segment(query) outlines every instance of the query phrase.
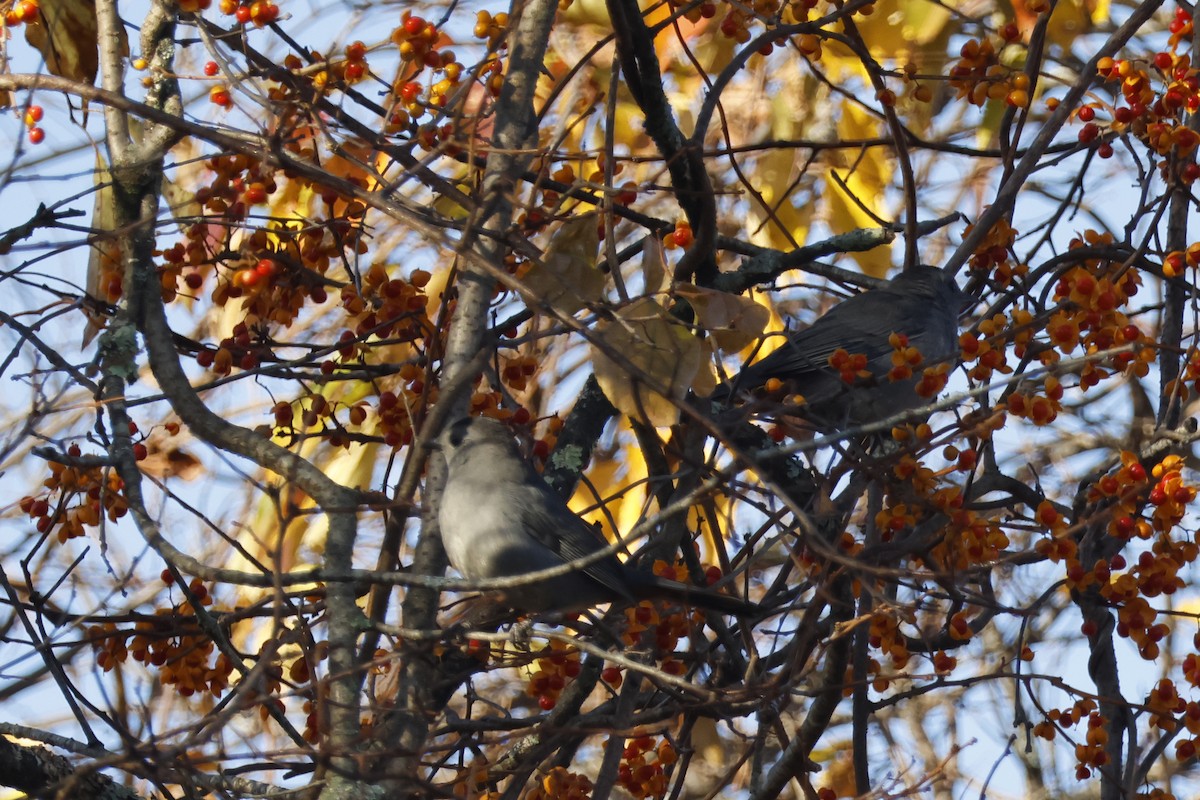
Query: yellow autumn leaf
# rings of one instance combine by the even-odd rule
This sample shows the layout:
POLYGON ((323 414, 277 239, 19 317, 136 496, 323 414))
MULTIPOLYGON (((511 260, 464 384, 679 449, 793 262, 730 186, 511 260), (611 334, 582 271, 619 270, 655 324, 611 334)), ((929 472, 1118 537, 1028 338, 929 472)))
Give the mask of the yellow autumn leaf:
MULTIPOLYGON (((92 240, 89 250, 85 286, 85 293, 101 302, 114 302, 119 298, 123 266, 123 260, 120 239, 114 235, 115 225, 115 200, 113 196, 112 179, 103 155, 97 149, 95 157, 94 181, 96 186, 91 224, 92 240)), ((88 312, 81 343, 85 348, 105 326, 106 321, 103 316, 88 312)))
MULTIPOLYGON (((692 382, 691 389, 697 396, 706 397, 712 394, 718 384, 715 370, 711 368, 698 369, 692 382)), ((700 339, 701 358, 702 364, 711 365, 716 364, 715 347, 710 338, 700 339)))
MULTIPOLYGON (((764 325, 764 332, 740 349, 737 354, 737 362, 733 368, 734 372, 725 376, 726 380, 746 365, 762 359, 778 348, 784 345, 786 340, 787 326, 773 305, 763 305, 767 312, 767 319, 764 325)), ((762 296, 765 303, 771 303, 773 295, 767 294, 762 296)), ((703 395, 700 390, 696 389, 697 393, 703 395)))
MULTIPOLYGON (((26 23, 26 41, 40 52, 46 61, 47 69, 53 74, 81 82, 94 83, 98 69, 98 30, 95 3, 91 0, 40 0, 38 19, 26 23)), ((128 54, 128 44, 124 28, 117 30, 121 38, 123 54, 128 54)))
POLYGON ((697 323, 711 334, 718 348, 726 352, 734 352, 742 349, 760 337, 770 319, 770 310, 750 298, 697 286, 689 283, 682 283, 675 286, 676 293, 687 300, 695 311, 697 323))
POLYGON ((524 286, 543 303, 553 307, 563 314, 572 314, 602 297, 607 283, 607 277, 597 266, 599 239, 596 214, 588 214, 571 218, 562 223, 553 235, 539 263, 534 263, 523 277, 524 286))
MULTIPOLYGON (((813 213, 813 203, 797 199, 795 172, 800 153, 797 148, 779 147, 769 149, 758 158, 753 180, 759 197, 752 198, 746 218, 746 230, 753 244, 788 251, 805 242, 813 213)), ((813 91, 812 79, 802 73, 797 63, 790 62, 783 66, 778 77, 784 88, 773 97, 770 103, 771 138, 782 141, 800 139, 806 132, 806 119, 797 112, 795 99, 801 97, 811 98, 813 91)))
POLYGON ((611 541, 633 529, 645 514, 647 467, 641 450, 629 434, 627 421, 621 417, 619 425, 624 431, 617 441, 632 442, 610 452, 604 457, 595 457, 587 471, 588 480, 578 485, 568 505, 590 522, 599 525, 606 539, 611 541), (603 508, 597 508, 597 504, 602 499, 603 508))
MULTIPOLYGON (((878 226, 877 218, 885 217, 884 199, 893 171, 890 151, 881 147, 873 147, 860 154, 856 152, 843 153, 831 158, 825 195, 831 227, 835 233, 844 233, 861 228, 878 226)), ((842 106, 842 114, 838 124, 838 137, 843 140, 866 139, 878 136, 881 121, 854 103, 846 101, 842 106)), ((892 264, 890 245, 881 245, 870 250, 851 254, 865 274, 883 278, 892 264)))
POLYGON ((608 399, 623 413, 658 427, 674 424, 680 418, 678 408, 702 364, 702 350, 698 338, 653 299, 642 298, 620 309, 613 320, 599 325, 592 346, 594 370, 598 383, 608 399), (621 355, 621 364, 609 357, 609 353, 621 355), (626 365, 626 361, 633 366, 633 372, 626 365))
MULTIPOLYGON (((229 566, 234 569, 254 571, 259 568, 256 564, 276 564, 285 571, 312 566, 308 557, 323 552, 330 522, 325 514, 311 513, 315 506, 314 501, 280 476, 264 471, 258 479, 276 490, 277 498, 271 493, 264 494, 253 507, 236 537, 242 548, 232 556, 229 566), (285 512, 287 523, 281 530, 280 504, 285 512)), ((374 443, 344 448, 326 448, 318 437, 310 437, 296 450, 332 480, 349 487, 368 488, 377 463, 381 445, 374 443)), ((256 649, 271 633, 270 626, 246 625, 235 629, 234 641, 243 649, 256 649)), ((275 590, 244 587, 238 593, 239 602, 249 606, 275 590)))
POLYGON ((668 288, 673 280, 673 266, 666 261, 662 241, 655 236, 651 235, 645 237, 643 241, 642 270, 644 284, 643 293, 649 295, 664 291, 668 288))
POLYGON ((870 52, 877 58, 895 59, 901 62, 914 61, 919 65, 931 55, 945 59, 945 41, 952 31, 948 24, 954 17, 950 7, 925 0, 880 0, 874 4, 874 11, 870 16, 856 20, 856 26, 870 52))
MULTIPOLYGON (((1061 47, 1065 50, 1069 50, 1079 41, 1079 37, 1089 32, 1097 25, 1108 22, 1110 7, 1109 0, 1059 0, 1055 5, 1046 29, 1046 37, 1048 41, 1061 47)), ((1026 40, 1040 17, 1040 12, 1029 9, 1028 0, 1013 0, 1013 10, 1015 19, 1026 40)))

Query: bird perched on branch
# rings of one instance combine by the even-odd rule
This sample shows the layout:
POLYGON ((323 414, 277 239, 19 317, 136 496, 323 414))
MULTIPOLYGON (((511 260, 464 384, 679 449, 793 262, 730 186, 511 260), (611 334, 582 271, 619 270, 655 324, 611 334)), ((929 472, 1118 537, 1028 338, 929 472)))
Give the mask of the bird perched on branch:
POLYGON ((975 298, 959 289, 952 277, 935 267, 921 265, 909 268, 880 288, 872 289, 842 301, 808 327, 788 335, 786 343, 715 390, 710 399, 723 404, 736 397, 761 392, 769 382, 778 381, 777 391, 801 395, 804 401, 796 412, 818 428, 837 429, 878 420, 930 403, 941 388, 936 374, 958 362, 958 316, 975 298))
MULTIPOLYGON (((607 546, 589 524, 576 515, 519 454, 511 432, 499 422, 484 418, 461 418, 444 429, 435 446, 445 456, 448 472, 438 517, 442 540, 450 561, 467 579, 480 580, 514 577, 566 564, 595 554, 607 546)), ((659 577, 622 562, 609 553, 571 572, 503 590, 503 600, 514 609, 528 612, 581 610, 605 602, 630 604, 642 599, 663 599, 733 615, 757 616, 760 607, 747 601, 659 577)))

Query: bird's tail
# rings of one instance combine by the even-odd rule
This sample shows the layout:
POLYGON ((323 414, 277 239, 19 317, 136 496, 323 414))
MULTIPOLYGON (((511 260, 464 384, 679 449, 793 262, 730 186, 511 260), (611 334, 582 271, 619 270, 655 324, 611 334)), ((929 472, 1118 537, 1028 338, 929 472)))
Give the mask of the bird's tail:
POLYGON ((657 577, 648 577, 634 585, 634 594, 641 599, 662 599, 738 617, 759 617, 763 615, 763 608, 755 603, 707 589, 657 577))

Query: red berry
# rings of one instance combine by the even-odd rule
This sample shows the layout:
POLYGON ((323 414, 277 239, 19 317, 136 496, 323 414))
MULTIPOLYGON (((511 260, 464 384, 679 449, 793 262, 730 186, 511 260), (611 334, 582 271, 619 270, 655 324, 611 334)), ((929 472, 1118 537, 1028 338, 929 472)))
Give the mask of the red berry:
POLYGON ((1168 71, 1173 65, 1173 58, 1168 52, 1157 52, 1153 59, 1155 66, 1162 71, 1168 71))
POLYGON ((350 81, 356 81, 361 79, 364 75, 366 70, 365 65, 361 62, 350 62, 345 66, 344 73, 346 79, 350 81))
POLYGON ((249 185, 243 195, 244 201, 250 204, 257 204, 265 202, 268 194, 264 185, 258 182, 254 182, 249 185))
POLYGON ((204 64, 203 71, 206 76, 214 76, 218 74, 219 70, 219 65, 214 61, 210 60, 204 64))
POLYGON ((37 145, 44 141, 45 137, 45 131, 39 127, 32 127, 28 133, 28 138, 31 144, 37 145))
POLYGON ((1097 154, 1100 158, 1105 159, 1111 158, 1114 154, 1114 150, 1111 144, 1107 142, 1100 144, 1097 150, 1097 154))
POLYGON ((199 289, 203 283, 203 276, 197 272, 191 272, 184 276, 184 281, 188 288, 195 290, 199 289))
POLYGON ((43 107, 39 105, 30 105, 25 113, 24 119, 27 127, 32 127, 42 120, 44 113, 43 107))
POLYGON ((422 86, 419 82, 409 81, 401 86, 400 94, 401 98, 406 104, 410 104, 416 101, 422 90, 422 86))
POLYGON ((239 23, 244 25, 249 23, 252 19, 250 6, 240 5, 235 12, 235 18, 239 23))
POLYGON ((1094 119, 1095 115, 1095 110, 1090 106, 1082 106, 1078 112, 1078 118, 1084 122, 1088 122, 1094 119))
POLYGON ((144 460, 148 455, 148 449, 144 443, 135 443, 132 449, 135 460, 140 461, 144 460))
POLYGON ((415 36, 421 33, 425 28, 427 23, 424 19, 418 16, 411 16, 403 22, 403 26, 406 33, 411 36, 415 36))
POLYGON ((277 268, 277 264, 273 259, 267 258, 263 258, 258 261, 255 266, 255 270, 261 277, 268 277, 274 274, 277 268))

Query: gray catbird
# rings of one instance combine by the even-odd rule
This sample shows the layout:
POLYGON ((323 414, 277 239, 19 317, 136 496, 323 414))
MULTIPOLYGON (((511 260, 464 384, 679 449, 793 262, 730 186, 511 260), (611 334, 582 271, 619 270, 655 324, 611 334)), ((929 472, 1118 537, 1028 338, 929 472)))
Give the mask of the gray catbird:
MULTIPOLYGON (((442 450, 449 469, 438 515, 442 541, 450 561, 467 579, 480 580, 513 577, 561 565, 597 552, 605 546, 589 524, 579 518, 518 453, 511 432, 498 421, 484 418, 462 418, 449 425, 439 437, 436 447, 442 450)), ((605 602, 632 603, 641 599, 664 599, 735 615, 756 616, 760 608, 755 604, 660 577, 625 564, 610 554, 576 571, 508 589, 502 595, 507 605, 526 612, 580 610, 605 602)))
POLYGON ((915 391, 924 367, 955 359, 958 353, 958 321, 961 311, 975 299, 960 290, 952 278, 936 267, 920 265, 907 269, 884 286, 858 294, 838 304, 810 326, 789 335, 784 345, 745 369, 729 383, 718 387, 710 399, 726 404, 730 397, 760 389, 771 377, 781 380, 788 392, 802 395, 806 403, 796 412, 820 428, 836 428, 872 422, 932 402, 915 391), (908 380, 890 381, 894 348, 889 339, 893 332, 906 336, 909 346, 919 349, 923 359, 908 380), (865 375, 848 383, 829 359, 839 349, 866 357, 865 375))

